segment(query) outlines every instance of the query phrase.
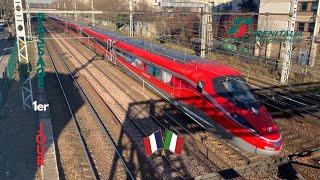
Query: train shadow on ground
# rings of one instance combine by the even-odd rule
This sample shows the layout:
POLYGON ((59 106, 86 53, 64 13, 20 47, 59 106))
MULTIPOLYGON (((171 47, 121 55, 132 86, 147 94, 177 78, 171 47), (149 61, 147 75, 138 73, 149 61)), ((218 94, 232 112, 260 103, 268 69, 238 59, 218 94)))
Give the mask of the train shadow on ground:
MULTIPOLYGON (((162 136, 165 137, 165 130, 171 130, 177 134, 181 136, 186 137, 189 135, 188 131, 193 134, 197 132, 204 132, 205 130, 199 126, 182 112, 174 107, 170 105, 164 100, 148 100, 144 101, 131 103, 130 104, 127 111, 127 115, 124 124, 124 126, 128 125, 133 126, 134 123, 138 124, 147 136, 151 135, 153 132, 157 131, 161 128, 162 136), (184 130, 183 128, 173 121, 170 117, 181 119, 183 121, 177 121, 178 123, 183 124, 183 127, 187 128, 188 132, 184 130), (159 125, 160 122, 163 125, 159 125), (162 109, 163 111, 159 110, 162 109)), ((192 178, 191 173, 187 170, 190 169, 190 162, 188 158, 186 160, 186 157, 199 158, 200 154, 194 154, 190 148, 184 145, 183 150, 183 156, 176 155, 168 150, 165 150, 165 155, 161 156, 162 150, 160 150, 156 153, 147 158, 152 162, 154 162, 153 166, 156 167, 163 168, 163 171, 169 173, 167 174, 173 175, 169 178, 180 178, 174 175, 177 171, 182 172, 181 175, 184 178, 192 178), (175 168, 175 169, 169 166, 165 166, 165 158, 170 159, 175 168)), ((227 179, 241 176, 233 169, 222 170, 223 171, 218 172, 221 176, 227 179)), ((143 147, 143 140, 144 136, 140 136, 141 141, 137 142, 137 146, 143 147)), ((222 135, 218 131, 212 133, 214 134, 219 135, 226 139, 233 138, 229 136, 226 137, 222 135)), ((185 138, 184 141, 190 145, 191 141, 185 138)), ((136 127, 135 130, 140 131, 136 127)), ((205 137, 201 140, 206 140, 205 137)))
MULTIPOLYGON (((65 154, 65 149, 59 149, 59 147, 56 140, 61 136, 66 136, 66 133, 63 132, 66 127, 69 123, 73 123, 69 111, 55 75, 54 73, 47 73, 45 82, 46 82, 47 93, 49 102, 53 128, 53 132, 56 145, 56 151, 59 171, 60 179, 68 179, 68 176, 65 175, 64 171, 66 167, 61 167, 61 153, 65 154)), ((135 178, 141 173, 145 179, 151 178, 154 176, 147 170, 149 166, 144 163, 146 158, 144 155, 137 151, 137 146, 135 145, 130 146, 125 142, 123 141, 123 137, 128 135, 124 129, 124 127, 128 128, 125 123, 121 128, 121 132, 120 132, 118 137, 119 141, 115 142, 121 154, 125 152, 128 158, 126 163, 135 178), (138 154, 138 159, 133 157, 138 154), (139 167, 135 166, 139 163, 139 167)), ((70 75, 64 74, 59 74, 61 80, 67 82, 66 84, 63 84, 65 92, 69 94, 68 99, 72 102, 71 107, 73 112, 78 112, 88 102, 83 98, 79 88, 78 88, 70 77, 70 75)), ((111 164, 110 167, 105 167, 110 170, 109 179, 113 179, 118 177, 117 173, 119 172, 119 164, 121 167, 121 160, 115 152, 114 159, 110 159, 111 163, 106 164, 111 164)), ((95 97, 89 97, 90 101, 95 107, 95 111, 97 111, 100 117, 105 124, 105 127, 109 128, 107 122, 114 121, 103 116, 103 112, 107 114, 112 114, 112 112, 108 111, 106 106, 105 109, 96 106, 96 101, 91 101, 95 97)), ((71 157, 67 159, 71 162, 63 162, 66 166, 66 163, 70 164, 75 163, 76 159, 71 157)), ((74 152, 74 156, 80 155, 81 153, 84 154, 82 149, 74 152)), ((94 168, 95 174, 99 171, 94 168)), ((90 156, 91 162, 93 158, 90 154, 90 156)), ((78 173, 83 172, 81 168, 78 173)), ((79 141, 79 139, 74 139, 74 141, 79 141)), ((114 153, 115 151, 109 152, 114 153)), ((90 94, 86 94, 87 96, 90 94)), ((66 156, 64 159, 66 160, 66 156)), ((101 169, 102 167, 98 167, 101 169)), ((70 172, 70 168, 68 171, 70 172)))
MULTIPOLYGON (((36 117, 36 113, 30 111, 23 111, 21 93, 20 82, 14 79, 9 82, 9 87, 8 92, 4 94, 5 102, 0 105, 0 179, 6 180, 13 179, 35 179, 37 169, 36 164, 36 146, 35 137, 39 126, 39 122, 36 117)), ((2 79, 0 77, 0 90, 2 90, 4 84, 1 83, 2 79)))
MULTIPOLYGON (((150 126, 150 118, 154 117, 161 122, 170 121, 167 115, 157 113, 159 107, 170 115, 175 116, 180 116, 187 121, 187 127, 194 127, 190 129, 191 134, 200 131, 205 131, 198 126, 194 126, 195 122, 189 120, 189 118, 172 106, 167 106, 161 105, 166 102, 163 100, 153 100, 155 104, 150 101, 137 102, 129 104, 127 111, 127 115, 124 121, 119 137, 119 141, 115 142, 120 150, 121 155, 124 149, 130 149, 129 161, 126 162, 129 168, 133 172, 134 178, 139 174, 143 174, 143 177, 150 177, 152 172, 148 172, 144 171, 148 165, 140 162, 145 162, 146 158, 151 158, 151 162, 154 162, 153 166, 156 167, 160 166, 172 176, 171 178, 175 178, 176 171, 169 166, 164 166, 164 157, 157 153, 151 157, 146 157, 143 151, 136 152, 138 147, 143 147, 143 135, 137 133, 133 136, 140 136, 134 139, 141 139, 130 147, 121 141, 122 137, 128 132, 128 128, 134 127, 133 121, 139 123, 143 128, 147 136, 158 130, 155 126, 150 126), (134 158, 135 153, 138 153, 138 163, 141 167, 136 167, 137 162, 134 158), (142 113, 144 112, 149 112, 146 114, 142 113), (160 104, 158 108, 158 104, 160 104)), ((60 120, 53 123, 55 128, 54 131, 55 139, 59 137, 64 128, 70 121, 70 114, 68 113, 63 114, 62 112, 67 112, 66 105, 62 106, 60 104, 65 104, 63 97, 59 89, 54 88, 59 87, 54 74, 48 73, 47 77, 50 82, 48 89, 50 89, 48 96, 51 100, 50 106, 56 108, 51 108, 52 115, 58 115, 54 118, 60 120), (50 91, 55 92, 60 92, 59 96, 50 95, 50 91), (56 100, 57 106, 52 105, 56 100)), ((182 158, 171 153, 166 153, 167 158, 171 159, 178 171, 183 172, 182 177, 190 177, 190 173, 184 169, 190 165, 184 162, 182 158)), ((73 99, 77 99, 75 104, 71 105, 75 113, 82 107, 85 102, 81 97, 79 90, 71 83, 66 90, 71 92, 73 99)), ((111 173, 109 176, 110 179, 116 177, 116 171, 118 164, 122 162, 116 153, 112 160, 111 173)), ((277 114, 277 117, 287 118, 291 115, 280 113, 282 111, 278 109, 267 108, 271 114, 277 114)), ((232 169, 220 172, 222 176, 230 176, 232 169)), ((60 175, 63 179, 64 176, 63 171, 63 167, 59 167, 60 175)), ((60 154, 58 147, 56 147, 57 153, 58 164, 60 164, 59 160, 60 154)), ((225 137, 221 135, 222 139, 228 140, 235 137, 229 136, 225 137)), ((59 75, 63 78, 70 78, 69 75, 59 75)), ((213 133, 219 136, 219 131, 213 133)), ((181 130, 182 129, 176 126, 177 130, 181 130)), ((164 129, 162 129, 163 134, 164 136, 164 129)), ((236 173, 233 177, 237 177, 236 173)), ((137 128, 136 131, 140 131, 137 128)), ((304 84, 300 86, 305 86, 304 84)))
MULTIPOLYGON (((7 127, 12 125, 10 124, 5 125, 6 118, 15 113, 10 111, 7 107, 5 112, 11 114, 4 114, 1 122, 4 129, 0 132, 7 133, 2 136, 6 139, 7 146, 0 146, 4 148, 1 152, 1 162, 6 163, 0 168, 7 168, 0 172, 10 172, 10 175, 6 174, 0 174, 1 179, 7 179, 13 177, 26 177, 25 179, 33 179, 37 171, 36 163, 35 142, 34 138, 38 129, 36 120, 32 122, 32 125, 28 126, 23 123, 24 127, 7 127), (20 140, 15 143, 7 143, 12 141, 7 139, 13 131, 16 132, 25 132, 20 140), (20 148, 23 152, 11 150, 15 149, 16 145, 27 146, 23 148, 20 148), (16 168, 12 163, 17 164, 21 164, 21 168, 16 168), (31 166, 33 173, 28 173, 31 166), (28 178, 26 174, 31 174, 28 178)), ((170 121, 167 115, 157 113, 159 108, 157 104, 169 114, 176 116, 180 116, 187 121, 187 127, 195 127, 190 129, 190 133, 205 131, 194 124, 195 122, 189 120, 189 118, 171 106, 165 106, 161 105, 166 102, 162 100, 153 100, 156 104, 147 101, 130 104, 128 110, 127 116, 125 120, 119 136, 120 141, 127 131, 123 128, 133 127, 131 118, 143 126, 147 135, 159 130, 153 126, 149 126, 151 114, 161 122, 170 121), (134 109, 142 108, 150 112, 145 116, 134 109)), ((62 138, 64 129, 72 122, 71 116, 59 86, 55 73, 47 73, 45 79, 48 99, 50 106, 50 110, 53 128, 60 179, 68 179, 64 173, 65 167, 61 167, 61 156, 64 152, 57 144, 57 139, 62 138)), ((139 137, 140 141, 129 147, 121 141, 116 142, 121 154, 123 149, 129 149, 129 160, 126 162, 133 173, 135 177, 139 174, 153 173, 144 171, 148 165, 143 163, 148 157, 145 156, 143 151, 137 151, 138 146, 143 147, 143 135, 134 134, 139 137), (132 157, 138 152, 138 162, 132 157), (139 164, 144 167, 136 167, 136 164, 139 164)), ((71 79, 69 75, 63 74, 59 74, 60 78, 68 82, 68 87, 64 86, 65 91, 71 95, 70 98, 73 102, 71 106, 74 112, 79 111, 86 101, 81 96, 79 90, 71 79)), ((172 154, 168 152, 166 155, 175 165, 177 169, 184 172, 183 176, 189 177, 190 173, 184 170, 190 164, 185 164, 181 157, 172 154)), ((12 80, 9 91, 15 89, 16 93, 8 93, 12 96, 6 102, 17 105, 21 98, 21 94, 17 89, 20 83, 12 80)), ((159 153, 151 157, 155 167, 161 166, 172 175, 173 179, 175 171, 170 167, 164 167, 159 158, 164 159, 159 153)), ((120 161, 116 154, 112 160, 110 179, 114 178, 116 174, 117 165, 120 161)), ((69 157, 70 165, 75 159, 76 154, 69 157)), ((273 109, 268 109, 271 114, 281 110, 273 109)), ((33 78, 33 87, 36 88, 35 80, 33 78)), ((180 130, 178 126, 170 126, 180 130)), ((11 118, 7 121, 14 122, 11 118)), ((24 122, 16 118, 20 122, 24 122)))

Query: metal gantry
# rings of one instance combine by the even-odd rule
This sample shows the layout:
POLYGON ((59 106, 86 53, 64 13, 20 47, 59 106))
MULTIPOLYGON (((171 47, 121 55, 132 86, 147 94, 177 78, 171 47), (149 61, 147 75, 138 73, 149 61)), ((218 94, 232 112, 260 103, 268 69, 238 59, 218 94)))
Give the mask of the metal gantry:
MULTIPOLYGON (((284 83, 287 82, 288 82, 289 78, 290 67, 292 52, 292 47, 293 43, 292 41, 292 37, 289 36, 287 39, 285 51, 284 58, 282 66, 282 69, 280 82, 284 83)), ((294 31, 297 12, 297 8, 298 0, 292 0, 291 5, 290 11, 291 15, 291 19, 290 19, 288 31, 294 31)))
POLYGON ((133 8, 133 4, 132 0, 129 0, 129 5, 130 13, 130 17, 129 32, 129 36, 133 36, 134 29, 133 26, 134 26, 133 19, 133 13, 132 15, 133 8))
POLYGON ((96 25, 95 20, 95 16, 93 4, 93 1, 91 1, 91 5, 92 15, 92 25, 95 26, 96 25))
POLYGON ((28 75, 27 79, 23 82, 22 83, 22 90, 23 108, 25 111, 26 107, 32 109, 33 96, 32 92, 32 88, 31 81, 29 75, 30 71, 28 55, 27 44, 27 39, 26 35, 24 21, 25 23, 24 14, 22 8, 22 0, 14 0, 14 12, 15 16, 16 36, 17 40, 18 52, 19 63, 26 63, 27 67, 28 75))
POLYGON ((32 40, 31 24, 30 8, 30 0, 26 0, 26 7, 27 11, 26 15, 27 21, 27 36, 29 40, 32 40))
POLYGON ((162 7, 176 7, 195 8, 199 8, 201 12, 202 16, 201 17, 201 57, 205 58, 206 54, 206 47, 208 40, 208 29, 209 31, 208 24, 208 20, 213 18, 209 18, 209 16, 213 16, 210 13, 211 5, 210 3, 196 2, 171 2, 163 1, 158 4, 162 7))

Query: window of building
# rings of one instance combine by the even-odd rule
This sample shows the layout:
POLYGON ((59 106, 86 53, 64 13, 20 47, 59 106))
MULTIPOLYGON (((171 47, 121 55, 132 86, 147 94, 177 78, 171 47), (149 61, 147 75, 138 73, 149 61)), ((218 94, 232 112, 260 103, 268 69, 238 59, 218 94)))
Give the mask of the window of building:
POLYGON ((300 11, 307 11, 307 9, 308 3, 306 2, 302 2, 300 7, 300 11))
POLYGON ((314 32, 315 23, 309 23, 308 28, 308 32, 314 32))
POLYGON ((304 31, 305 23, 298 23, 298 31, 304 31))
POLYGON ((311 10, 314 12, 317 12, 318 6, 318 2, 312 2, 311 10))

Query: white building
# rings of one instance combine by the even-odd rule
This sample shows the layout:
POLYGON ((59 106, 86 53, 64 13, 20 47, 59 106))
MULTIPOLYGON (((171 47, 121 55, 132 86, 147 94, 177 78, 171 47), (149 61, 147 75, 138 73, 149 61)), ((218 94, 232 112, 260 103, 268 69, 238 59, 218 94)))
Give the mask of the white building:
MULTIPOLYGON (((320 55, 318 44, 320 41, 320 36, 319 31, 320 23, 319 19, 320 15, 320 5, 319 0, 299 0, 297 8, 297 15, 295 25, 295 31, 302 31, 303 37, 302 35, 303 42, 298 45, 294 50, 292 58, 292 62, 298 62, 300 57, 302 53, 307 53, 311 60, 310 60, 309 64, 314 65, 316 58, 320 55)), ((292 0, 261 0, 260 5, 259 13, 289 13, 292 2, 292 0)), ((266 21, 270 22, 268 28, 270 30, 287 30, 289 26, 290 16, 280 15, 282 16, 267 16, 259 15, 259 23, 258 29, 263 29, 266 21)), ((267 50, 267 57, 277 57, 275 49, 279 49, 279 51, 283 51, 283 45, 282 48, 279 44, 269 43, 267 50)))

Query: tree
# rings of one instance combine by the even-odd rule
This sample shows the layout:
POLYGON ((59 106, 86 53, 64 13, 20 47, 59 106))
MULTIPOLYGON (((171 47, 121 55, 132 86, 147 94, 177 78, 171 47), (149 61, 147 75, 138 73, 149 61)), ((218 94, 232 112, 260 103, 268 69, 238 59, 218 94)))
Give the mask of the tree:
POLYGON ((255 0, 242 0, 242 2, 238 4, 238 8, 239 7, 241 12, 253 12, 257 10, 258 9, 258 5, 253 1, 255 0))
POLYGON ((8 23, 8 27, 9 31, 12 35, 15 33, 14 20, 14 16, 13 1, 11 0, 2 0, 0 6, 0 11, 4 12, 3 13, 3 17, 2 18, 8 23))

